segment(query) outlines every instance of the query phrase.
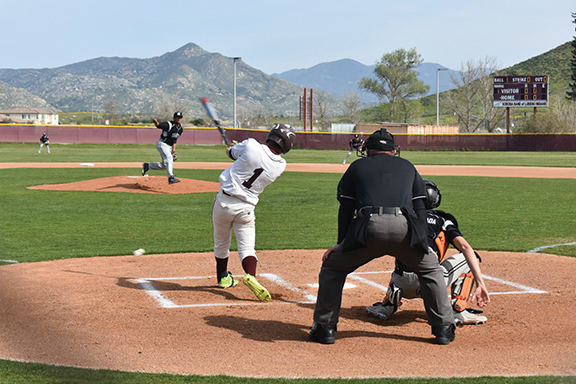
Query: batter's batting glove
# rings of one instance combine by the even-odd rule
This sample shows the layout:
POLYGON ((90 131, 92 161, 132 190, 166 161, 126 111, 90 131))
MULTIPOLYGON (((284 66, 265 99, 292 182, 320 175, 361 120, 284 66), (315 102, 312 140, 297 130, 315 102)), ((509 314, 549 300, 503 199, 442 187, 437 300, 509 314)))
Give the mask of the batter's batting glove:
POLYGON ((176 153, 177 152, 172 152, 173 161, 177 161, 178 157, 176 153))

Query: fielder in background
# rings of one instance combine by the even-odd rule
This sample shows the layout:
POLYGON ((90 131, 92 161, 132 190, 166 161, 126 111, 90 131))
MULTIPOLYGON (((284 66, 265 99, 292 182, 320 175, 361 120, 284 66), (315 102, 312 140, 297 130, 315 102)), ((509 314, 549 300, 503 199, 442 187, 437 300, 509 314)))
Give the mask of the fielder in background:
POLYGON ((40 139, 40 147, 38 151, 38 153, 41 153, 43 146, 45 145, 47 149, 47 152, 50 153, 49 142, 49 137, 44 132, 40 139))
POLYGON ((424 181, 412 163, 396 155, 394 138, 385 128, 371 134, 366 142, 367 157, 359 159, 350 165, 338 184, 337 195, 340 205, 338 215, 338 242, 324 253, 320 272, 317 300, 314 312, 314 322, 310 335, 311 341, 333 345, 341 308, 343 289, 347 275, 363 265, 378 257, 389 255, 399 259, 413 270, 419 278, 429 323, 437 344, 448 344, 455 339, 455 325, 442 269, 438 263, 436 257, 428 248, 425 200, 426 192, 424 181))
POLYGON ((244 273, 243 282, 248 287, 260 301, 271 301, 271 296, 268 290, 258 282, 255 276, 258 262, 255 250, 255 221, 254 210, 264 189, 283 173, 286 167, 286 162, 281 155, 287 153, 293 146, 295 135, 295 130, 287 124, 276 124, 269 132, 265 144, 261 144, 254 139, 250 138, 227 148, 226 153, 234 162, 231 166, 222 172, 219 178, 221 189, 215 198, 212 215, 214 232, 214 253, 216 261, 217 281, 219 287, 228 288, 236 286, 238 282, 228 270, 228 261, 232 229, 237 240, 238 251, 244 273))
POLYGON ((355 151, 358 153, 360 153, 364 144, 364 140, 361 139, 358 134, 355 134, 353 139, 350 140, 349 144, 350 150, 346 156, 342 164, 346 164, 346 162, 349 156, 355 151))
MULTIPOLYGON (((428 180, 424 180, 426 187, 426 202, 428 230, 428 244, 444 271, 444 276, 447 287, 451 287, 451 303, 456 325, 461 326, 465 324, 480 324, 486 322, 487 318, 478 314, 483 312, 468 307, 470 297, 473 291, 471 301, 477 300, 477 304, 481 307, 485 307, 490 301, 489 294, 483 279, 479 263, 481 259, 461 234, 455 216, 440 210, 435 210, 440 206, 442 194, 436 184, 428 180), (446 253, 451 243, 460 253, 447 257, 446 253), (477 287, 473 293, 474 283, 477 287)), ((384 300, 366 308, 368 313, 383 320, 388 320, 398 309, 402 304, 402 298, 412 299, 421 297, 420 284, 416 275, 404 264, 396 258, 395 269, 392 274, 386 295, 384 300)))
POLYGON ((173 175, 173 162, 177 159, 176 150, 176 144, 178 139, 183 133, 183 128, 181 124, 184 115, 180 112, 175 112, 173 116, 173 121, 167 121, 160 124, 157 119, 153 119, 153 123, 158 128, 163 130, 159 140, 157 141, 156 146, 162 158, 162 162, 157 162, 143 163, 142 171, 142 175, 145 176, 149 170, 167 170, 169 184, 173 184, 181 181, 173 175))

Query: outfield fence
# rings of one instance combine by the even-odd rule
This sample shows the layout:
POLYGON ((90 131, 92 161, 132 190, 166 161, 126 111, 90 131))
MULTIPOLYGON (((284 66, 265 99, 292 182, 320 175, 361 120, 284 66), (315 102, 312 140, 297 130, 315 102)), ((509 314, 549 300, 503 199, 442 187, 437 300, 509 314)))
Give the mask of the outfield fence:
MULTIPOLYGON (((406 150, 458 150, 483 151, 487 150, 498 151, 558 151, 565 152, 576 151, 576 133, 541 134, 471 133, 447 134, 412 134, 398 133, 394 135, 396 144, 406 150)), ((159 130, 154 127, 97 126, 63 125, 36 125, 0 124, 0 142, 38 142, 43 133, 47 133, 52 144, 59 143, 105 143, 128 144, 151 144, 156 142, 160 134, 159 130)), ((364 140, 373 132, 334 133, 328 132, 298 132, 295 144, 298 149, 324 149, 345 150, 349 148, 349 142, 354 134, 359 134, 364 140)), ((223 143, 219 131, 214 127, 187 127, 177 144, 192 145, 215 145, 223 143)), ((250 137, 262 142, 266 140, 267 130, 255 130, 226 128, 228 140, 241 141, 250 137)))

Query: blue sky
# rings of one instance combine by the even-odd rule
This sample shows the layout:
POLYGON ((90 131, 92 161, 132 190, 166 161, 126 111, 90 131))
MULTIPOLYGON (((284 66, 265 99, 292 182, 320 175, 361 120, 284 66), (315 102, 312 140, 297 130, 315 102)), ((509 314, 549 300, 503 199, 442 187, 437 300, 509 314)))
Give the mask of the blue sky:
POLYGON ((186 0, 101 0, 97 1, 31 0, 0 0, 2 19, 0 23, 0 68, 52 68, 100 57, 114 57, 149 58, 173 51, 190 42, 197 44, 209 52, 217 52, 230 57, 239 56, 249 65, 269 74, 310 67, 320 63, 347 58, 369 65, 376 63, 385 54, 399 48, 415 48, 425 61, 438 63, 452 69, 458 69, 469 59, 495 58, 502 69, 545 52, 572 39, 576 34, 570 12, 576 12, 576 2, 572 0, 474 0, 288 0, 224 0, 208 1, 186 0))

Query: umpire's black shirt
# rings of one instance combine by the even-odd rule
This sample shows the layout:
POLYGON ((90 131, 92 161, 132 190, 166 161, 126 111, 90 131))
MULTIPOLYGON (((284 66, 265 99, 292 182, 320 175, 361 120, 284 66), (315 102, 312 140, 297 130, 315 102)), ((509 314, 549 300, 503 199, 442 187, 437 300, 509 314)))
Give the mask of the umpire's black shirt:
POLYGON ((357 160, 351 164, 341 179, 338 186, 338 199, 340 203, 338 218, 338 244, 342 242, 347 232, 356 211, 365 206, 398 207, 410 208, 415 210, 419 218, 425 220, 426 214, 424 203, 426 196, 425 184, 413 164, 403 158, 392 156, 386 153, 381 153, 357 160))

